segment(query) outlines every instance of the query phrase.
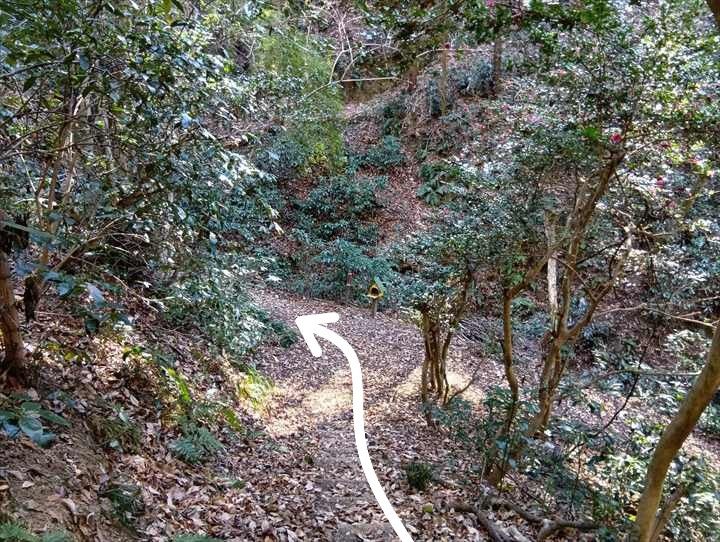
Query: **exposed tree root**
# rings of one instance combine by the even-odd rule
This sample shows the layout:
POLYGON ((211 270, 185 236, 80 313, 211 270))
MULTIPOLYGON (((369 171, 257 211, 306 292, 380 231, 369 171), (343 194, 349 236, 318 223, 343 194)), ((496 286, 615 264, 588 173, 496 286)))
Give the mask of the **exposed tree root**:
MULTIPOLYGON (((560 519, 551 519, 542 517, 521 507, 510 501, 497 497, 492 497, 487 501, 491 508, 498 507, 503 507, 511 510, 527 522, 540 527, 537 538, 537 542, 542 542, 552 535, 566 529, 573 529, 581 531, 590 531, 598 528, 598 524, 588 521, 576 521, 560 519)), ((507 533, 488 517, 486 513, 473 506, 466 503, 451 503, 452 508, 461 512, 473 513, 494 542, 522 542, 516 534, 507 533)))
POLYGON ((519 542, 518 540, 508 535, 493 521, 488 517, 486 513, 473 506, 466 503, 460 503, 456 502, 451 504, 451 508, 452 508, 459 512, 470 513, 474 514, 479 522, 487 532, 493 542, 519 542))

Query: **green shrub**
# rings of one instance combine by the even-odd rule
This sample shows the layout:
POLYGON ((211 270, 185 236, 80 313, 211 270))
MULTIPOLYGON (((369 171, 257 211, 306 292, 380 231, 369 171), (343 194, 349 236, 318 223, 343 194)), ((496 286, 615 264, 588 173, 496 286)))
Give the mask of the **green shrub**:
POLYGON ((525 319, 530 317, 538 311, 537 304, 531 298, 524 296, 519 296, 513 300, 511 305, 514 316, 515 315, 522 319, 525 319))
POLYGON ((277 166, 283 176, 295 173, 306 174, 318 171, 328 173, 337 169, 344 164, 344 149, 340 116, 343 103, 340 89, 336 86, 327 84, 327 75, 332 70, 332 58, 329 49, 309 35, 292 29, 276 27, 274 32, 263 37, 255 55, 257 76, 266 96, 276 96, 287 120, 286 133, 273 146, 271 157, 277 156, 277 166), (289 158, 287 162, 283 161, 285 154, 289 158))
POLYGON ((429 205, 436 206, 446 202, 462 191, 463 186, 464 174, 462 169, 459 165, 447 162, 423 163, 420 172, 422 183, 417 191, 417 195, 429 205))
POLYGON ((407 107, 406 98, 403 96, 399 96, 389 101, 384 107, 382 113, 382 133, 385 135, 399 136, 402 130, 402 124, 407 113, 407 107))
POLYGON ((295 268, 287 285, 292 289, 323 298, 367 301, 364 296, 372 278, 378 276, 384 279, 390 271, 390 265, 385 259, 376 255, 375 250, 379 237, 379 228, 373 221, 381 207, 377 194, 387 183, 387 177, 368 177, 336 176, 321 180, 304 200, 295 202, 295 211, 291 218, 296 223, 292 234, 300 248, 288 258, 295 268))
POLYGON ((373 277, 379 277, 382 281, 391 274, 390 265, 386 258, 368 255, 362 247, 354 243, 340 239, 333 242, 311 260, 317 269, 316 278, 311 281, 311 291, 314 295, 332 299, 345 298, 349 300, 366 301, 365 295, 373 277))
POLYGON ((702 416, 699 425, 702 430, 720 439, 720 405, 715 403, 708 405, 708 406, 702 416))
POLYGON ((419 160, 424 160, 430 155, 434 154, 443 156, 447 156, 461 148, 465 143, 469 141, 468 135, 473 133, 473 129, 471 123, 471 113, 462 108, 457 110, 450 111, 443 116, 438 117, 438 122, 432 124, 431 129, 425 134, 423 144, 417 149, 417 156, 419 160))
POLYGON ((264 153, 266 159, 257 165, 262 165, 278 179, 282 181, 288 180, 299 174, 310 157, 306 148, 298 142, 287 136, 281 136, 274 141, 264 153))
MULTIPOLYGON (((596 519, 610 524, 621 533, 632 529, 634 518, 626 513, 640 497, 645 484, 645 477, 650 459, 664 427, 660 424, 643 421, 631 422, 631 437, 625 447, 611 448, 604 453, 596 446, 597 455, 588 462, 593 478, 600 485, 594 489, 595 506, 592 514, 596 519)), ((720 527, 720 473, 715 466, 709 464, 703 459, 681 452, 672 462, 665 482, 666 494, 682 484, 688 495, 680 501, 670 518, 667 528, 673 540, 694 540, 701 541, 714 539, 720 527)), ((616 534, 616 539, 623 537, 616 534)))
POLYGON ((316 188, 309 193, 304 201, 297 202, 298 211, 296 215, 297 226, 305 235, 305 241, 312 245, 314 238, 329 241, 340 238, 368 245, 374 244, 377 239, 374 226, 367 222, 374 217, 382 206, 376 194, 387 185, 387 177, 359 177, 337 176, 327 179, 322 179, 316 188))
POLYGON ((404 161, 404 157, 400 140, 396 137, 392 135, 385 135, 379 143, 371 147, 364 153, 356 156, 351 160, 350 171, 354 171, 362 167, 372 167, 382 171, 401 165, 404 161))
POLYGON ((113 514, 125 526, 132 528, 137 518, 145 510, 145 505, 140 486, 132 484, 110 484, 100 495, 111 502, 113 514))
POLYGON ((494 82, 492 76, 492 66, 488 63, 483 61, 473 65, 468 68, 458 68, 451 71, 451 79, 457 91, 464 96, 490 97, 494 91, 494 82))
POLYGON ((426 463, 418 462, 412 462, 404 467, 407 481, 410 487, 418 491, 425 491, 433 480, 434 476, 432 467, 426 463))
POLYGON ((443 107, 438 82, 434 78, 429 81, 426 90, 426 96, 428 112, 432 118, 440 118, 443 113, 443 107))
POLYGON ((21 525, 17 523, 6 522, 4 523, 0 523, 0 541, 15 542, 37 542, 38 538, 31 533, 21 525))
POLYGON ((183 436, 177 439, 170 444, 170 449, 178 458, 187 463, 191 464, 195 464, 203 462, 224 449, 224 447, 208 429, 190 422, 183 425, 182 430, 183 436))
POLYGON ((123 452, 135 452, 139 448, 141 437, 141 432, 138 426, 121 406, 114 405, 111 412, 92 417, 91 421, 96 437, 101 445, 123 452))
POLYGON ((244 369, 244 378, 237 384, 236 393, 239 399, 245 400, 249 401, 253 408, 257 410, 261 409, 265 404, 273 389, 273 384, 271 380, 260 373, 254 367, 246 366, 244 369))
POLYGON ((235 363, 241 364, 245 356, 256 349, 265 341, 276 339, 290 345, 293 336, 288 329, 273 321, 266 313, 255 306, 246 295, 248 270, 230 262, 229 257, 227 262, 223 260, 210 260, 203 268, 173 284, 164 301, 166 308, 164 315, 171 324, 197 327, 205 334, 213 345, 230 356, 235 363))
POLYGON ((56 440, 56 435, 47 430, 43 422, 47 422, 64 427, 69 427, 70 423, 64 418, 51 411, 42 408, 38 402, 24 401, 19 404, 12 402, 0 403, 0 431, 10 438, 16 438, 24 434, 40 447, 48 447, 56 440))

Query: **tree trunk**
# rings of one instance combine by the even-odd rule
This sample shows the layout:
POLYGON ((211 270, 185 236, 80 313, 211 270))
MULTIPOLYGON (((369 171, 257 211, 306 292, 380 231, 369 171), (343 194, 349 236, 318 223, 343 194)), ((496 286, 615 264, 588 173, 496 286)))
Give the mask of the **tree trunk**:
POLYGON ((561 366, 562 362, 561 355, 561 349, 565 342, 558 338, 554 338, 545 357, 538 395, 538 404, 539 410, 535 417, 530 422, 528 430, 528 436, 533 436, 544 431, 547 427, 549 421, 556 392, 562 373, 561 366))
POLYGON ((15 377, 21 377, 26 353, 20 327, 19 317, 15 304, 15 298, 11 278, 10 268, 7 254, 0 250, 0 331, 2 335, 5 350, 4 357, 0 363, 0 378, 4 375, 15 377))
POLYGON ((492 70, 492 76, 493 92, 496 96, 500 92, 502 81, 502 64, 503 42, 503 38, 499 28, 496 31, 493 47, 492 70))
MULTIPOLYGON (((519 383, 514 370, 513 353, 512 317, 511 306, 513 298, 511 291, 507 290, 503 292, 503 340, 502 344, 505 375, 511 393, 510 404, 503 425, 495 438, 497 442, 504 439, 507 443, 516 416, 519 397, 519 383)), ((492 466, 488 475, 488 480, 492 485, 497 486, 502 482, 506 472, 506 462, 505 457, 498 461, 498 447, 494 445, 490 457, 490 462, 492 466)))
POLYGON ((548 251, 552 254, 548 259, 547 266, 547 275, 548 297, 550 323, 553 331, 557 331, 558 327, 558 314, 559 312, 557 278, 558 278, 556 253, 552 250, 557 241, 556 230, 556 219, 550 212, 546 212, 544 216, 544 224, 548 247, 548 251))
POLYGON ((446 43, 443 47, 441 54, 441 71, 440 84, 441 116, 446 116, 447 112, 449 100, 449 87, 448 82, 449 76, 448 72, 449 68, 449 44, 446 43))
POLYGON ((707 3, 713 14, 715 19, 716 24, 720 30, 720 0, 707 0, 707 3))
POLYGON ((427 401, 430 384, 429 380, 431 371, 432 347, 430 343, 430 327, 428 315, 424 314, 422 316, 422 327, 425 350, 425 354, 422 367, 421 378, 421 401, 424 405, 427 401))
POLYGON ((673 512, 680 502, 687 494, 687 489, 684 485, 680 485, 667 500, 660 511, 658 515, 652 535, 650 538, 650 542, 655 542, 659 540, 667 525, 671 517, 673 512))
POLYGON ((511 394, 511 403, 506 416, 502 436, 508 436, 516 415, 519 398, 519 384, 514 370, 513 355, 512 317, 511 310, 512 299, 507 291, 503 296, 503 359, 505 374, 511 394))
POLYGON ((715 328, 713 340, 705 366, 682 403, 677 413, 663 433, 657 445, 646 474, 645 488, 638 505, 635 535, 638 542, 649 542, 660 519, 657 515, 667 471, 672 461, 695 426, 698 420, 720 386, 720 323, 715 328))

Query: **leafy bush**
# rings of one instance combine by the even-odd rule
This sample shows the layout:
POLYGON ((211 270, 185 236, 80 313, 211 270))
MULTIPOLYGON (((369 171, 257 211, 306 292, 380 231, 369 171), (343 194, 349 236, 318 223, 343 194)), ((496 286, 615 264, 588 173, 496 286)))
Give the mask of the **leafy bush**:
POLYGON ((402 124, 407 113, 407 107, 406 98, 403 96, 399 96, 389 101, 383 108, 382 115, 382 133, 385 135, 399 136, 402 130, 402 124))
POLYGON ((236 393, 239 399, 246 400, 257 410, 264 406, 272 391, 273 387, 272 381, 260 373, 252 367, 245 366, 243 378, 236 384, 236 393))
POLYGON ((382 206, 376 194, 387 185, 387 177, 359 177, 338 176, 320 180, 319 184, 309 193, 304 201, 298 201, 296 219, 298 228, 307 233, 311 242, 313 237, 328 241, 341 237, 350 241, 371 244, 375 241, 368 238, 369 227, 367 223, 382 206))
MULTIPOLYGON (((73 173, 55 195, 39 194, 41 201, 56 201, 52 211, 40 207, 28 221, 33 242, 47 249, 54 258, 79 247, 102 231, 103 243, 81 260, 103 268, 121 269, 124 280, 149 282, 145 273, 178 268, 197 251, 200 240, 216 234, 254 199, 252 185, 262 176, 261 184, 269 180, 251 167, 245 157, 229 150, 209 129, 224 128, 238 120, 231 101, 247 89, 233 78, 232 65, 212 43, 215 35, 200 17, 180 15, 171 25, 168 20, 172 3, 138 5, 132 2, 106 9, 73 0, 58 6, 32 1, 22 13, 7 12, 0 37, 1 71, 18 75, 2 82, 2 110, 10 122, 8 133, 66 124, 70 101, 82 95, 74 121, 85 128, 84 137, 105 143, 73 153, 73 173), (16 94, 32 93, 32 99, 19 108, 16 94), (38 54, 44 59, 42 77, 38 77, 38 54), (205 112, 212 110, 214 121, 206 125, 205 112), (125 66, 122 71, 110 70, 110 66, 125 66), (68 50, 83 52, 77 55, 67 55, 68 50)), ((78 138, 78 133, 40 129, 36 132, 42 136, 15 149, 18 153, 2 163, 3 186, 14 194, 9 208, 18 209, 25 204, 16 196, 37 185, 48 191, 51 184, 44 163, 65 161, 68 146, 57 138, 78 138)), ((255 219, 266 214, 258 204, 255 219)), ((46 262, 35 262, 32 267, 45 267, 46 262)))
POLYGON ((307 150, 298 142, 287 136, 281 136, 274 140, 264 154, 266 159, 262 161, 262 165, 279 180, 288 180, 299 174, 306 163, 308 159, 307 150))
POLYGON ((287 122, 287 131, 271 147, 271 157, 277 156, 276 162, 282 175, 288 177, 296 172, 305 175, 311 172, 331 172, 339 168, 344 162, 342 127, 339 114, 342 107, 342 98, 339 88, 327 84, 327 74, 332 70, 332 61, 329 50, 309 35, 289 28, 276 27, 274 32, 262 38, 256 54, 256 78, 265 95, 270 97, 275 96, 281 103, 274 106, 284 111, 287 122), (286 152, 277 152, 282 146, 286 152), (285 155, 290 160, 284 161, 285 155))
POLYGON ((353 172, 362 167, 372 167, 381 171, 385 171, 393 167, 400 165, 404 162, 404 157, 401 144, 399 139, 392 135, 385 135, 379 143, 371 147, 364 153, 356 156, 351 160, 350 169, 353 172))
POLYGON ((488 63, 483 61, 473 65, 468 68, 457 68, 451 71, 451 79, 457 91, 464 96, 490 97, 494 91, 494 84, 492 76, 492 66, 488 63))
POLYGON ((387 181, 385 177, 358 177, 338 176, 323 180, 309 193, 304 201, 297 201, 294 216, 296 226, 293 235, 302 248, 291 257, 300 272, 300 278, 290 282, 290 287, 311 293, 316 296, 332 298, 361 299, 373 276, 384 277, 389 271, 389 266, 385 260, 374 255, 373 249, 378 240, 378 227, 371 222, 381 206, 376 193, 384 187, 387 181))
POLYGON ((416 154, 419 160, 424 160, 433 155, 447 156, 460 149, 468 140, 468 134, 472 134, 473 130, 471 124, 471 120, 470 113, 464 109, 458 109, 450 111, 444 115, 438 117, 438 121, 432 124, 430 129, 423 135, 422 145, 418 147, 416 154))
POLYGON ((273 338, 276 331, 283 333, 281 339, 284 344, 289 344, 291 336, 287 329, 272 321, 268 315, 253 305, 245 293, 249 271, 235 264, 223 265, 224 260, 211 260, 206 266, 173 285, 170 290, 169 295, 164 301, 166 308, 165 317, 168 321, 177 325, 194 325, 205 333, 213 345, 225 352, 237 363, 241 363, 244 356, 253 351, 264 341, 273 338))
POLYGON ((426 463, 418 462, 412 462, 404 467, 407 481, 410 487, 418 491, 425 491, 433 480, 434 476, 432 467, 426 463))
POLYGON ((529 445, 533 442, 524 435, 529 421, 535 411, 534 404, 522 399, 516 404, 517 412, 516 420, 507 436, 503 438, 498 438, 505 421, 507 412, 513 406, 509 389, 494 385, 487 393, 483 401, 484 415, 480 417, 476 416, 472 404, 460 397, 456 397, 448 404, 443 407, 433 406, 430 411, 432 418, 448 430, 455 440, 474 455, 478 462, 477 471, 486 472, 489 464, 506 464, 514 468, 528 468, 534 460, 531 446, 527 448, 528 453, 523 456, 521 465, 509 453, 512 447, 520 442, 529 445))
MULTIPOLYGON (((588 464, 601 486, 595 490, 601 494, 596 503, 602 503, 601 507, 596 506, 593 517, 606 521, 622 532, 632 529, 632 517, 628 517, 626 509, 636 502, 644 486, 647 467, 662 430, 662 425, 648 423, 644 421, 634 421, 632 437, 624 448, 611 449, 592 458, 588 464)), ((684 487, 687 496, 680 501, 671 516, 667 527, 673 539, 700 541, 712 539, 720 526, 720 471, 699 458, 682 453, 673 460, 665 484, 666 492, 671 492, 679 486, 684 487)))
POLYGON ((314 295, 333 299, 342 298, 357 300, 365 300, 365 295, 373 277, 379 277, 383 282, 391 273, 390 264, 385 258, 376 256, 368 256, 362 246, 342 239, 338 239, 327 245, 325 249, 312 259, 317 269, 316 276, 311 282, 311 290, 314 295))
POLYGON ((459 165, 448 162, 423 163, 420 172, 422 183, 417 191, 417 195, 427 203, 432 206, 436 206, 447 201, 456 195, 461 192, 464 179, 464 173, 462 169, 459 165))
POLYGON ((426 90, 426 96, 428 112, 432 118, 440 118, 443 113, 442 98, 440 94, 439 85, 436 79, 429 80, 426 90))
POLYGON ((4 410, 0 410, 0 425, 4 434, 11 438, 16 438, 24 434, 41 447, 48 447, 56 440, 56 435, 48 430, 43 424, 43 420, 47 422, 69 428, 70 423, 64 418, 51 411, 44 409, 38 402, 24 401, 18 405, 8 402, 0 403, 4 410))
POLYGON ((720 439, 720 406, 717 404, 709 404, 699 422, 699 427, 704 431, 720 439))

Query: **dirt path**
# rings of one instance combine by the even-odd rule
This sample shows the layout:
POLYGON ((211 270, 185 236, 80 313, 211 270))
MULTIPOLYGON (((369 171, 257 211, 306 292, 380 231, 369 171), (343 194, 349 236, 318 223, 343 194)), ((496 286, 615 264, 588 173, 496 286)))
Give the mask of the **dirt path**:
MULTIPOLYGON (((323 344, 323 358, 313 358, 302 340, 289 349, 267 348, 259 355, 258 368, 273 379, 277 389, 264 424, 268 435, 282 452, 281 467, 273 472, 261 469, 247 479, 248 484, 256 484, 254 490, 267 489, 267 499, 277 501, 257 503, 268 515, 266 532, 282 539, 327 540, 342 542, 360 540, 396 540, 364 479, 357 457, 352 429, 351 384, 348 363, 337 348, 323 344)), ((416 540, 482 540, 469 519, 454 513, 440 513, 445 503, 458 497, 468 489, 450 475, 450 453, 455 444, 446 437, 434 435, 426 426, 419 412, 416 393, 423 346, 416 328, 381 314, 372 318, 367 310, 261 291, 254 301, 291 327, 299 314, 338 311, 342 319, 332 327, 354 346, 361 361, 365 388, 366 431, 373 465, 390 500, 416 540), (426 494, 415 494, 406 484, 403 467, 411 461, 424 461, 432 464, 442 484, 426 494), (431 503, 435 513, 422 512, 431 503)), ((459 383, 471 372, 461 358, 467 351, 460 346, 451 364, 459 383)))

